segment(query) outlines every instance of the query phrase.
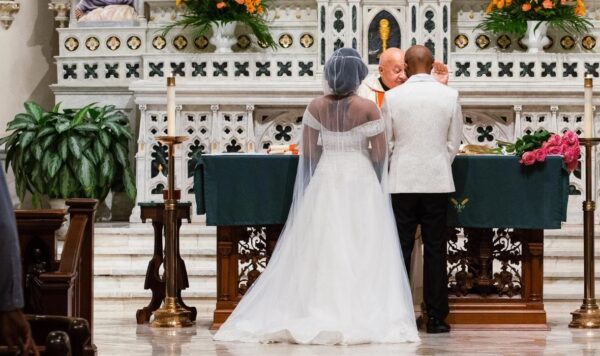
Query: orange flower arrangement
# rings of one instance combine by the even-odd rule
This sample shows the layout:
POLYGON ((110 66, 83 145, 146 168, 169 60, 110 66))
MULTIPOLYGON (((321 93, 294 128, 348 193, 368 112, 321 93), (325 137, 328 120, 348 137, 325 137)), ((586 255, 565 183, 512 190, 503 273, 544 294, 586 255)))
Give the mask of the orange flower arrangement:
POLYGON ((272 48, 276 48, 276 44, 269 32, 268 25, 264 16, 268 8, 267 3, 270 0, 175 0, 177 6, 186 6, 186 11, 182 18, 165 27, 165 33, 176 27, 192 27, 196 29, 195 34, 199 36, 205 34, 210 28, 213 23, 221 25, 233 22, 237 22, 245 24, 251 29, 259 42, 264 45, 272 48))
POLYGON ((486 9, 486 18, 477 28, 494 33, 513 33, 519 35, 523 35, 527 29, 527 21, 547 21, 549 25, 563 29, 566 33, 583 33, 589 30, 592 26, 591 22, 585 17, 586 12, 585 5, 583 0, 491 0, 486 9))

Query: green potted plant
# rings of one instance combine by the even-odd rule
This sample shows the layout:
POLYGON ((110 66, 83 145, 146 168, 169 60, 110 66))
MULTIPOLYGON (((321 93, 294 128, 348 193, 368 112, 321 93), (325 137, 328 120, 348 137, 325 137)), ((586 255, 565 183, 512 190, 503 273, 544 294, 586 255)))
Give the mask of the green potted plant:
POLYGON ((264 47, 276 48, 276 44, 270 33, 264 14, 268 7, 268 0, 176 0, 176 5, 185 5, 185 11, 182 18, 165 27, 165 33, 176 27, 182 26, 184 28, 189 27, 194 28, 194 36, 203 36, 212 28, 213 35, 209 42, 216 46, 215 53, 232 53, 231 46, 237 42, 234 33, 236 24, 241 23, 247 25, 255 35, 260 45, 264 47))
POLYGON ((0 145, 5 144, 6 152, 5 170, 12 166, 16 180, 17 193, 22 202, 28 190, 32 195, 32 203, 34 207, 41 207, 43 197, 66 199, 72 197, 84 197, 95 198, 102 202, 114 187, 122 185, 128 197, 134 201, 136 195, 135 180, 129 161, 129 142, 133 137, 127 117, 113 106, 99 106, 91 104, 79 109, 60 109, 60 104, 55 105, 52 110, 47 112, 34 102, 26 102, 25 112, 17 114, 7 127, 9 135, 0 139, 0 145))

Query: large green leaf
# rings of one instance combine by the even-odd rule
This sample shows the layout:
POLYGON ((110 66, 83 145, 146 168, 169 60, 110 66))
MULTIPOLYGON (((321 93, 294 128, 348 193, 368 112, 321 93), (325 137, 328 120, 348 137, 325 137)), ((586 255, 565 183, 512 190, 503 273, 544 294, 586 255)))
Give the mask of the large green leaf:
POLYGON ((119 129, 121 134, 129 139, 133 139, 133 135, 129 127, 127 126, 119 126, 119 129))
POLYGON ((123 182, 127 196, 133 201, 135 201, 136 195, 137 193, 135 181, 135 178, 130 167, 126 167, 123 172, 124 173, 123 178, 123 182))
MULTIPOLYGON (((25 197, 27 189, 26 184, 26 180, 24 179, 17 179, 15 183, 16 183, 16 186, 17 194, 20 200, 23 201, 25 197)), ((15 176, 18 176, 17 173, 18 172, 15 172, 15 176)))
POLYGON ((99 139, 95 139, 93 143, 93 147, 95 152, 96 158, 97 156, 100 160, 104 159, 104 157, 106 154, 106 148, 99 139))
POLYGON ((17 113, 19 114, 15 115, 13 122, 14 121, 18 120, 28 122, 32 124, 35 124, 36 122, 35 120, 30 114, 26 113, 17 113))
POLYGON ((34 156, 38 161, 41 160, 43 154, 43 150, 39 143, 35 143, 37 144, 34 144, 33 149, 34 156))
POLYGON ((0 138, 0 146, 6 143, 18 134, 15 132, 14 132, 10 135, 6 136, 2 138, 0 138))
POLYGON ((112 182, 113 177, 115 168, 114 165, 114 161, 111 155, 107 155, 102 161, 100 167, 100 173, 102 177, 106 179, 106 183, 109 184, 112 182))
POLYGON ((60 141, 58 147, 58 152, 60 156, 63 161, 66 161, 68 156, 68 139, 67 137, 63 137, 60 141))
POLYGON ((79 136, 79 143, 82 151, 83 151, 87 150, 90 146, 92 142, 92 139, 88 137, 83 136, 79 136))
POLYGON ((6 153, 5 164, 5 170, 8 171, 9 166, 11 162, 15 156, 15 154, 19 155, 20 153, 20 148, 19 148, 16 146, 11 146, 7 149, 6 153))
POLYGON ((62 198, 66 198, 70 197, 71 193, 77 190, 76 186, 78 183, 76 179, 73 176, 67 164, 64 164, 61 168, 59 175, 59 188, 60 194, 62 198))
POLYGON ((33 156, 33 151, 30 149, 26 149, 25 151, 24 149, 22 160, 23 158, 23 163, 28 164, 33 156))
POLYGON ((71 121, 63 117, 60 117, 57 121, 55 125, 55 128, 58 133, 62 133, 70 129, 72 124, 71 121))
POLYGON ((125 124, 128 122, 127 118, 124 114, 120 112, 117 112, 113 114, 105 117, 105 121, 110 122, 121 124, 125 124))
POLYGON ((24 105, 26 110, 32 117, 36 122, 40 121, 44 113, 44 111, 37 103, 33 102, 29 101, 31 102, 26 102, 24 105))
POLYGON ((40 139, 47 135, 57 132, 55 131, 57 130, 53 127, 45 127, 37 133, 37 139, 40 139))
POLYGON ((92 121, 96 122, 98 119, 98 118, 102 116, 104 111, 104 108, 91 107, 88 111, 88 113, 92 121))
POLYGON ((92 123, 85 123, 74 126, 73 129, 78 131, 87 132, 95 132, 99 130, 98 126, 92 123))
POLYGON ((36 192, 41 193, 46 193, 47 190, 47 186, 44 180, 45 174, 43 174, 42 169, 42 163, 38 163, 33 166, 34 167, 30 173, 31 177, 30 181, 36 192))
POLYGON ((87 157, 94 166, 98 164, 98 160, 92 150, 84 150, 83 153, 85 157, 87 157))
POLYGON ((52 134, 47 136, 42 140, 41 141, 41 145, 44 150, 48 149, 49 146, 54 142, 55 142, 57 134, 52 134))
POLYGON ((80 124, 83 120, 90 109, 91 107, 95 105, 95 103, 92 103, 78 110, 73 119, 73 123, 76 125, 80 124))
POLYGON ((16 130, 31 129, 35 128, 35 124, 32 124, 30 121, 22 119, 15 119, 7 124, 7 130, 9 131, 16 130))
POLYGON ((106 148, 110 148, 112 143, 112 138, 111 140, 110 134, 105 131, 100 131, 99 133, 99 137, 102 143, 106 148))
POLYGON ((27 131, 21 134, 19 141, 19 146, 23 148, 25 148, 32 142, 36 135, 34 131, 27 131))
POLYGON ((104 126, 108 128, 113 136, 117 137, 121 135, 122 133, 120 129, 121 125, 117 124, 113 122, 104 122, 104 126))
POLYGON ((116 155, 117 160, 123 167, 127 167, 129 164, 128 156, 128 152, 127 147, 120 143, 117 143, 114 147, 116 155))
POLYGON ((78 137, 74 136, 69 136, 68 139, 68 145, 71 152, 75 157, 75 158, 80 159, 82 156, 82 150, 78 137))
POLYGON ((96 173, 94 167, 90 161, 85 156, 81 156, 78 169, 78 177, 81 184, 85 193, 88 197, 92 196, 96 185, 96 173))
POLYGON ((52 151, 49 155, 49 159, 47 169, 48 174, 50 178, 54 178, 60 169, 62 164, 62 160, 60 159, 59 155, 52 151))

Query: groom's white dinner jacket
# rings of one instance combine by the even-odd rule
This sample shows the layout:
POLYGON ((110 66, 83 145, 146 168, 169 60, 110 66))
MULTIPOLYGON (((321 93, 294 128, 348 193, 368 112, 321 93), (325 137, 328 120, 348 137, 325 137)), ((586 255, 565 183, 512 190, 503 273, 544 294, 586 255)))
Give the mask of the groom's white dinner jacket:
POLYGON ((443 193, 455 191, 451 167, 452 161, 458 151, 462 134, 463 120, 461 107, 458 101, 459 94, 456 90, 438 82, 428 74, 418 74, 410 77, 404 84, 386 92, 382 110, 382 114, 388 128, 388 136, 392 143, 388 184, 389 193, 443 193))

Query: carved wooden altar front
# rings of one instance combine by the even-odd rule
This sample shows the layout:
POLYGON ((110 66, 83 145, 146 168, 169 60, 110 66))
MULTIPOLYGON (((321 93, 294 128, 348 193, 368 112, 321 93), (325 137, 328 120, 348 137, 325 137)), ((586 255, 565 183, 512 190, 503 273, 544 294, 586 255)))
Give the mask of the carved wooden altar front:
POLYGON ((269 225, 265 226, 217 226, 217 302, 211 329, 218 329, 225 321, 246 292, 265 268, 272 253, 282 229, 283 225, 269 225))
POLYGON ((447 321, 458 329, 508 328, 548 330, 543 301, 543 230, 476 229, 470 228, 458 229, 450 228, 448 232, 448 252, 447 259, 449 282, 449 292, 450 314, 447 321))
MULTIPOLYGON (((521 329, 548 330, 543 301, 543 230, 474 229, 450 228, 448 232, 448 268, 450 313, 447 320, 456 329, 521 329)), ((231 313, 248 289, 266 266, 282 229, 282 225, 261 226, 217 226, 217 302, 211 329, 218 329, 231 313)))

